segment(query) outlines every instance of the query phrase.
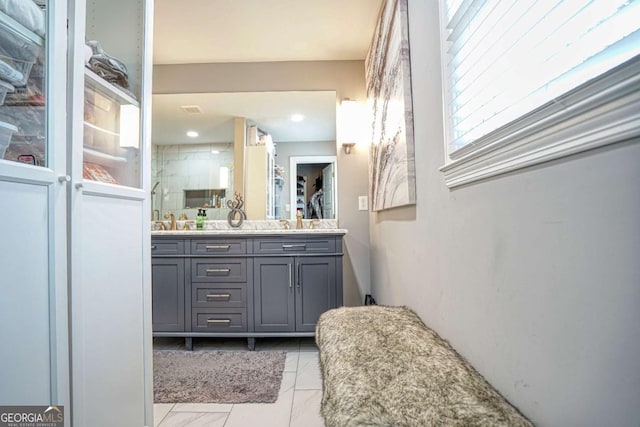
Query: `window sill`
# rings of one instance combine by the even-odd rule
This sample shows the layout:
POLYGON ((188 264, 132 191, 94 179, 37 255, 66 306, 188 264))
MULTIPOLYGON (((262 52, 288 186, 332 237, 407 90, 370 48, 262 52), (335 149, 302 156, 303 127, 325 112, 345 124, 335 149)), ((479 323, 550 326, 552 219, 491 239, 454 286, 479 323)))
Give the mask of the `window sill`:
POLYGON ((637 57, 547 104, 516 121, 450 154, 450 161, 439 169, 444 173, 446 186, 453 188, 505 173, 607 145, 625 141, 640 135, 640 58, 637 57))

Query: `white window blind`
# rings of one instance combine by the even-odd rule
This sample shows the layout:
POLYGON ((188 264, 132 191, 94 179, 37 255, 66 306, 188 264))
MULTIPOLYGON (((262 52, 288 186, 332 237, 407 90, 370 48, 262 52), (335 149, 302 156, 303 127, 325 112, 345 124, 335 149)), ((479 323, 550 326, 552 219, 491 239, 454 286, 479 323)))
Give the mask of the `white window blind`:
POLYGON ((524 116, 575 88, 635 57, 640 53, 640 0, 553 0, 443 0, 446 24, 445 61, 446 109, 449 122, 449 154, 484 139, 494 131, 524 116))

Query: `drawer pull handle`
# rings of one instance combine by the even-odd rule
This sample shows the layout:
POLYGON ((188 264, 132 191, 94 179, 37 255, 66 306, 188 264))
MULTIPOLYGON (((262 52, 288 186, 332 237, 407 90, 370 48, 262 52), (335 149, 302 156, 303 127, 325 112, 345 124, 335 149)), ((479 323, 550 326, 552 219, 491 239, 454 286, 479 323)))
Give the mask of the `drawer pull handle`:
POLYGON ((207 323, 210 324, 225 324, 229 325, 231 322, 231 320, 229 319, 207 319, 207 323))
POLYGON ((207 293, 206 298, 222 298, 229 299, 231 295, 228 293, 224 294, 208 294, 207 293))
POLYGON ((151 248, 153 250, 155 250, 157 248, 156 245, 152 245, 151 248))
POLYGON ((304 244, 283 244, 282 247, 284 249, 292 249, 297 248, 306 249, 306 245, 304 244))
POLYGON ((207 274, 212 273, 224 273, 229 274, 231 270, 228 268, 224 268, 222 269, 207 269, 205 270, 207 274))
POLYGON ((218 249, 228 250, 230 249, 230 245, 207 245, 204 247, 208 250, 220 250, 218 249))

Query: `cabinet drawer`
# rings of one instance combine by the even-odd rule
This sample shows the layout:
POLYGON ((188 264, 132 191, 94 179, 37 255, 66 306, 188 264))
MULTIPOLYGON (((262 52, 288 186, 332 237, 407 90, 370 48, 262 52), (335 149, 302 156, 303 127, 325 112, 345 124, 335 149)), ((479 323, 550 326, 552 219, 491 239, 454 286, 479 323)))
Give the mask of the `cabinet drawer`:
POLYGON ((219 255, 220 254, 246 254, 246 240, 222 239, 195 239, 191 241, 191 253, 196 255, 211 254, 219 255))
POLYGON ((225 283, 220 285, 204 283, 194 283, 192 289, 192 306, 201 308, 210 307, 225 307, 229 308, 246 307, 246 283, 241 283, 235 284, 225 283))
POLYGON ((238 309, 227 309, 221 308, 217 309, 192 309, 192 332, 247 332, 247 314, 246 309, 242 308, 238 309))
POLYGON ((151 251, 151 255, 166 255, 185 254, 185 245, 183 240, 163 240, 158 239, 156 240, 152 240, 151 251))
POLYGON ((192 260, 192 276, 191 280, 194 282, 246 282, 247 274, 246 259, 240 258, 197 258, 192 260))
POLYGON ((334 253, 336 249, 335 238, 331 237, 325 238, 286 239, 255 239, 253 248, 255 254, 286 254, 323 253, 334 253))

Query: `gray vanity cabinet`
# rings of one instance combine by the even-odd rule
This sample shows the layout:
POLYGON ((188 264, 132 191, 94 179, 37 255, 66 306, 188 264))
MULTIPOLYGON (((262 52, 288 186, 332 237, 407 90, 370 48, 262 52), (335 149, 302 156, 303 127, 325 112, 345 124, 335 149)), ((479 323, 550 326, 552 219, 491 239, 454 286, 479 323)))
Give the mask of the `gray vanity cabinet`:
POLYGON ((177 332, 184 331, 185 323, 185 263, 183 258, 153 258, 152 263, 152 316, 153 332, 177 332))
POLYGON ((313 336, 318 318, 325 311, 342 305, 342 234, 299 233, 277 236, 270 235, 216 236, 185 233, 184 235, 154 235, 152 239, 152 274, 153 328, 154 336, 184 337, 187 349, 191 349, 193 337, 246 337, 252 350, 256 338, 280 336, 313 336))
POLYGON ((314 332, 319 316, 325 311, 336 306, 337 281, 336 276, 336 262, 335 257, 280 257, 255 258, 254 263, 254 292, 255 330, 267 332, 314 332))
POLYGON ((331 236, 301 236, 279 238, 262 238, 253 240, 254 266, 254 326, 256 331, 273 332, 313 333, 320 314, 329 309, 342 305, 342 277, 341 260, 342 242, 341 237, 331 236))

